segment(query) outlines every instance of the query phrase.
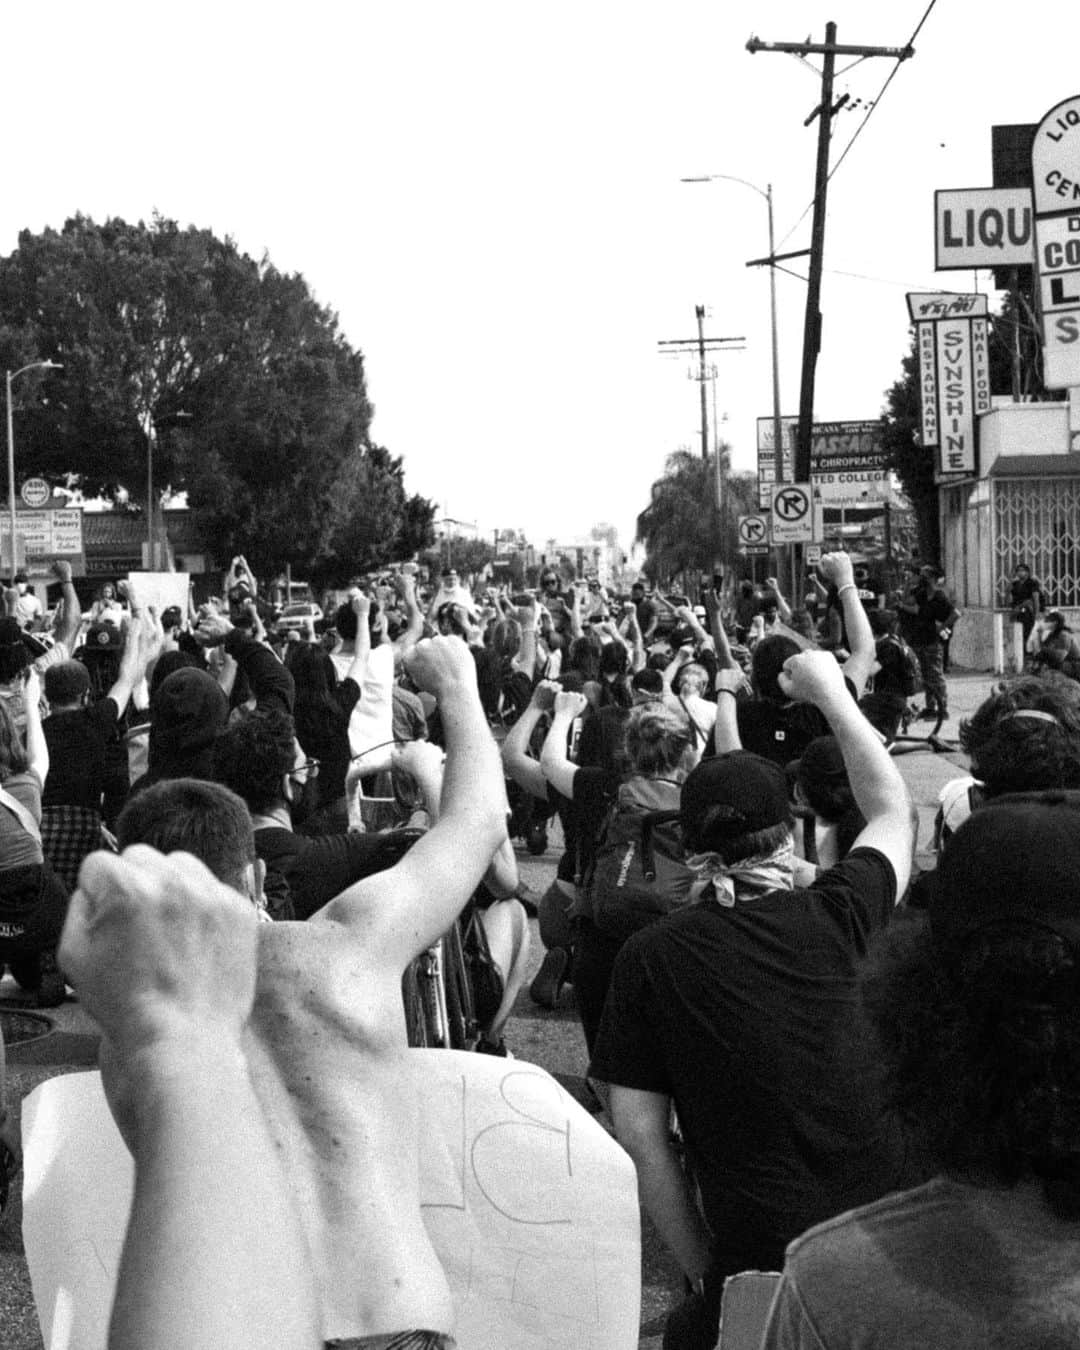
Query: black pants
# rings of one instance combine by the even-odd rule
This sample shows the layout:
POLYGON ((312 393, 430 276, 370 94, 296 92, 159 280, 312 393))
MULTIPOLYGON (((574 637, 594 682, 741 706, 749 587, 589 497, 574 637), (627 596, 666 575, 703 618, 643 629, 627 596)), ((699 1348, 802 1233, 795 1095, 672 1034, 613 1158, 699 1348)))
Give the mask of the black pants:
POLYGON ((577 921, 574 949, 574 973, 573 978, 575 999, 590 1056, 593 1050, 616 958, 626 938, 612 938, 600 931, 591 920, 581 919, 577 921))

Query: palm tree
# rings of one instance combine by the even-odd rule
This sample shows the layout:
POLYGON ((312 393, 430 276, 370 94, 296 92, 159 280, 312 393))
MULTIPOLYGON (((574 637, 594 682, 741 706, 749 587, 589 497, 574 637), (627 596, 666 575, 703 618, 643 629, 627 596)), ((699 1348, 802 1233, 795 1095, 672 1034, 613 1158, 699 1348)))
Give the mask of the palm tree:
POLYGON ((756 510, 756 477, 750 474, 728 475, 727 470, 731 447, 721 443, 722 468, 724 472, 724 511, 717 510, 715 484, 715 457, 705 460, 687 448, 673 452, 667 459, 663 476, 652 483, 650 504, 637 516, 637 540, 645 545, 647 556, 644 570, 652 579, 667 582, 679 577, 685 591, 690 574, 711 573, 717 560, 731 560, 735 557, 736 515, 756 510))

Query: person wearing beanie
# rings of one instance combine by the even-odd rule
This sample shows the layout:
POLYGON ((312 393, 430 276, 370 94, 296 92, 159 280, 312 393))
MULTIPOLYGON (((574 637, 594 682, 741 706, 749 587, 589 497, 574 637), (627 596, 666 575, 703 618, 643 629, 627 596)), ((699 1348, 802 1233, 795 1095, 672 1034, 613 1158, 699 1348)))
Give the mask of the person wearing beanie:
POLYGON ((193 668, 181 668, 163 680, 152 697, 147 775, 141 781, 144 786, 162 779, 188 777, 212 779, 212 752, 215 739, 225 725, 228 715, 228 700, 218 683, 206 672, 193 668))
MULTIPOLYGON (((619 953, 590 1064, 590 1078, 608 1085, 616 1135, 636 1163, 642 1202, 694 1291, 670 1314, 663 1345, 670 1350, 712 1350, 717 1341, 720 1296, 726 1276, 747 1269, 778 1270, 786 1244, 810 1224, 880 1196, 906 1181, 898 1132, 885 1109, 876 1065, 862 1044, 855 970, 872 933, 884 928, 908 882, 914 839, 908 793, 894 763, 851 697, 841 669, 830 652, 806 651, 790 657, 778 678, 782 694, 817 707, 837 739, 855 801, 867 821, 848 856, 805 888, 795 886, 791 812, 783 767, 741 748, 704 761, 685 779, 679 807, 687 864, 699 877, 701 899, 632 936, 619 953), (693 1187, 673 1149, 669 1127, 671 1105, 678 1111, 693 1187)), ((736 671, 718 674, 718 741, 734 731, 736 671)))

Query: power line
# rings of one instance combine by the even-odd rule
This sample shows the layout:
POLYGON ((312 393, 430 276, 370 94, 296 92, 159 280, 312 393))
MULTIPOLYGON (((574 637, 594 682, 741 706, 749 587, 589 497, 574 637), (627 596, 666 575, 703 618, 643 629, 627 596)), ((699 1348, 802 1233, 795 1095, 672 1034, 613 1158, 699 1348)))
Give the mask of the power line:
MULTIPOLYGON (((898 57, 894 66, 886 78, 876 98, 871 102, 865 115, 828 174, 827 181, 831 180, 848 154, 872 115, 895 76, 904 58, 898 57)), ((780 245, 786 243, 796 231, 814 207, 816 199, 816 193, 793 225, 780 241, 780 245)), ((912 48, 915 40, 936 4, 937 0, 929 0, 929 3, 906 45, 906 49, 912 48)))

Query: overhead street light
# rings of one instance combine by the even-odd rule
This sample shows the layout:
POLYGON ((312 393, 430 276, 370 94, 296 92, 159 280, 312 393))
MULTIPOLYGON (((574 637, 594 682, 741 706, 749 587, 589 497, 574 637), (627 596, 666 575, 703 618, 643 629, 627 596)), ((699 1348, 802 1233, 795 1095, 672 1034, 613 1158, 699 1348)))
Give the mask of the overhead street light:
POLYGON ((783 466, 778 355, 778 341, 776 291, 776 279, 773 206, 771 183, 764 190, 750 181, 731 174, 717 173, 694 177, 684 177, 680 181, 686 183, 700 183, 722 180, 741 184, 764 198, 767 204, 769 245, 770 304, 772 361, 773 427, 775 466, 775 482, 783 482, 783 466))
POLYGON ((48 359, 29 363, 14 371, 6 371, 6 402, 7 458, 10 520, 11 582, 14 588, 17 571, 16 553, 17 521, 12 403, 12 384, 18 377, 31 370, 37 369, 62 370, 63 365, 48 359))

